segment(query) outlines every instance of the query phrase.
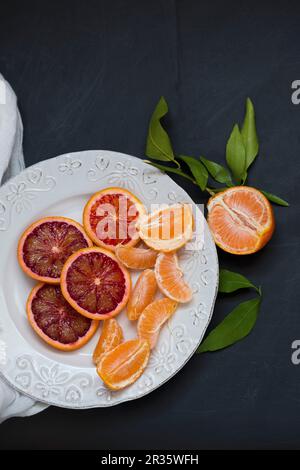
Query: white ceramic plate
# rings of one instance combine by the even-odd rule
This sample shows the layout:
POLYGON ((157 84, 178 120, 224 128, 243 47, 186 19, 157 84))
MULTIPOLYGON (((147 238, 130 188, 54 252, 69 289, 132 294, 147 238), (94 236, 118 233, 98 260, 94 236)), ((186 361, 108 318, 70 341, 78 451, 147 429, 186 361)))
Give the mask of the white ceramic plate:
MULTIPOLYGON (((204 234, 202 248, 183 250, 180 254, 180 261, 187 279, 194 289, 194 296, 189 304, 181 305, 161 332, 157 346, 152 352, 146 371, 136 383, 122 391, 112 392, 105 387, 93 367, 91 356, 98 338, 98 334, 80 350, 66 353, 57 351, 46 344, 35 334, 27 321, 25 309, 26 299, 34 283, 20 270, 16 257, 17 242, 22 231, 33 221, 47 215, 64 215, 80 222, 84 205, 92 193, 109 186, 120 186, 131 190, 148 207, 153 203, 193 202, 189 196, 169 177, 132 156, 108 151, 86 151, 61 156, 42 162, 27 169, 0 189, 0 372, 13 387, 37 400, 63 407, 81 408, 110 406, 145 395, 160 386, 178 372, 193 354, 200 343, 212 315, 218 284, 218 264, 215 246, 202 213, 193 203, 193 209, 200 217, 197 227, 198 235, 204 234)), ((126 314, 122 312, 118 317, 124 331, 125 340, 136 336, 136 326, 127 320, 126 314)))

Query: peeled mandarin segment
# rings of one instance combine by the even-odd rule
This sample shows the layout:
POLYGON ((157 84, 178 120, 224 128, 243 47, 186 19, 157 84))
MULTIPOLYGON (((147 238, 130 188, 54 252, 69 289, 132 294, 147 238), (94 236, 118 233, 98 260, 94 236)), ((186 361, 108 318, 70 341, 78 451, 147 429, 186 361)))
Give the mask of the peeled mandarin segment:
POLYGON ((157 290, 157 286, 155 274, 153 270, 148 269, 141 273, 136 283, 131 296, 128 302, 127 307, 127 315, 130 321, 137 320, 145 308, 153 301, 155 294, 157 290))
POLYGON ((116 319, 112 318, 103 321, 103 325, 100 337, 97 344, 93 354, 93 362, 97 365, 101 355, 109 351, 117 346, 122 342, 123 338, 123 334, 122 329, 116 319))
POLYGON ((21 267, 26 274, 35 279, 44 282, 55 284, 59 284, 62 267, 66 261, 72 254, 80 249, 92 246, 92 242, 86 235, 82 226, 76 222, 70 219, 62 217, 46 217, 37 221, 28 227, 20 238, 18 246, 18 259, 21 267))
POLYGON ((152 350, 157 342, 159 335, 160 330, 165 322, 172 316, 175 311, 178 303, 168 298, 164 298, 155 301, 148 305, 143 312, 139 318, 137 328, 139 337, 143 339, 148 341, 152 350))
POLYGON ((78 313, 67 303, 62 294, 59 286, 41 283, 32 289, 27 302, 27 314, 29 322, 34 330, 46 343, 55 348, 64 351, 71 351, 80 348, 89 341, 95 332, 98 326, 98 322, 84 317, 78 313))
POLYGON ((126 268, 120 264, 114 254, 109 251, 102 248, 93 247, 87 249, 81 250, 71 256, 65 264, 62 271, 61 278, 61 286, 62 292, 65 298, 73 308, 86 317, 99 320, 104 320, 112 317, 118 314, 124 307, 128 300, 131 288, 131 281, 130 276, 126 268))
POLYGON ((138 242, 139 238, 137 229, 137 225, 141 216, 146 212, 144 207, 137 197, 123 188, 114 187, 107 188, 96 193, 91 197, 84 208, 83 219, 83 223, 86 231, 95 244, 111 251, 115 251, 117 245, 122 244, 128 246, 133 246, 138 242))
POLYGON ((97 366, 97 372, 107 387, 113 390, 120 390, 132 384, 141 376, 147 365, 150 354, 150 348, 147 341, 139 339, 134 339, 122 343, 112 350, 102 355, 97 366))
POLYGON ((159 288, 164 295, 171 299, 181 303, 189 302, 192 297, 192 291, 191 287, 187 284, 183 277, 183 273, 179 266, 177 255, 174 253, 160 253, 157 258, 155 269, 156 280, 159 288))
POLYGON ((274 217, 272 207, 266 197, 259 191, 253 188, 244 186, 231 188, 211 198, 208 203, 208 223, 217 245, 225 251, 235 254, 241 255, 255 253, 265 245, 270 239, 274 231, 275 225, 274 217))
POLYGON ((150 249, 138 248, 121 245, 117 246, 115 251, 116 255, 121 262, 127 267, 133 269, 146 269, 154 267, 157 255, 157 252, 150 249))
POLYGON ((189 204, 176 204, 158 210, 148 215, 141 218, 139 229, 139 234, 142 240, 151 248, 158 251, 168 252, 177 250, 189 241, 193 235, 193 215, 189 204))

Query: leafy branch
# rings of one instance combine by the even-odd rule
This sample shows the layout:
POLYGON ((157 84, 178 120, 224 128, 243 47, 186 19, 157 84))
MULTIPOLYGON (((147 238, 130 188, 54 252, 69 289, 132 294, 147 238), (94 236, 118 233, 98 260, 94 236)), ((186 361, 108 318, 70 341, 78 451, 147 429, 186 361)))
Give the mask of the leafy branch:
MULTIPOLYGON (((244 185, 247 181, 249 169, 259 153, 259 143, 256 128, 254 107, 252 101, 247 97, 244 119, 241 128, 238 124, 234 125, 226 145, 226 165, 224 166, 216 162, 209 160, 202 156, 198 158, 186 155, 175 155, 170 139, 161 121, 168 113, 168 106, 165 98, 161 97, 153 113, 150 121, 146 147, 146 156, 152 160, 146 160, 147 163, 163 171, 181 176, 199 187, 201 191, 205 191, 213 195, 235 185, 244 185)), ((262 299, 262 293, 261 288, 256 286, 241 274, 222 269, 220 269, 219 292, 228 294, 243 289, 253 289, 256 293, 255 297, 236 306, 217 327, 213 329, 199 347, 197 353, 220 350, 227 347, 246 337, 251 331, 256 323, 262 299)), ((286 201, 275 195, 260 189, 263 194, 273 203, 283 206, 289 206, 286 201)))
MULTIPOLYGON (((150 120, 146 146, 146 152, 147 157, 154 161, 146 161, 150 164, 164 172, 173 173, 188 179, 199 187, 201 191, 205 191, 213 195, 229 187, 236 185, 245 184, 247 180, 249 168, 257 157, 259 150, 259 143, 256 128, 254 106, 249 97, 246 101, 246 107, 244 119, 241 129, 238 124, 235 124, 226 145, 226 159, 227 167, 213 161, 209 160, 202 156, 198 158, 186 155, 175 155, 170 139, 161 122, 168 112, 168 105, 164 97, 162 96, 157 104, 150 120), (224 187, 214 187, 217 182, 226 186, 224 187), (167 164, 163 165, 156 163, 156 161, 167 162, 167 164)), ((273 203, 283 206, 288 206, 287 202, 281 198, 266 191, 259 189, 273 203)))
POLYGON ((241 303, 231 311, 219 325, 211 331, 199 347, 197 351, 199 353, 216 351, 227 347, 245 338, 252 330, 256 322, 261 304, 262 296, 261 289, 257 287, 245 277, 237 273, 223 269, 220 270, 219 289, 219 293, 232 293, 242 289, 255 289, 257 296, 247 301, 241 303))

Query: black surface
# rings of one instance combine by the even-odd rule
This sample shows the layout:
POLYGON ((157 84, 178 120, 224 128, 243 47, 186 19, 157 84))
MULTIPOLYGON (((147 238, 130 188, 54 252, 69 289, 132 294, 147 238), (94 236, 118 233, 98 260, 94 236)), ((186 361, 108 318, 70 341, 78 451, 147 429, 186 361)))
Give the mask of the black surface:
MULTIPOLYGON (((143 157, 148 118, 159 96, 165 95, 171 107, 169 127, 176 151, 202 155, 223 162, 225 143, 234 121, 242 120, 245 96, 251 96, 255 104, 261 147, 260 155, 251 171, 250 182, 289 199, 291 208, 275 208, 277 231, 266 249, 254 256, 238 258, 221 254, 221 266, 241 271, 263 287, 264 299, 261 313, 254 331, 246 340, 225 351, 193 357, 183 370, 167 384, 145 398, 113 408, 79 411, 51 408, 39 415, 24 419, 12 419, 0 426, 0 449, 61 449, 172 448, 300 448, 299 428, 300 418, 300 368, 291 364, 291 342, 300 337, 299 286, 299 232, 300 106, 291 104, 291 82, 300 78, 300 14, 299 1, 274 2, 192 1, 76 1, 27 2, 2 1, 0 25, 0 70, 12 84, 18 96, 25 127, 24 147, 27 165, 66 152, 87 149, 112 149, 143 157)), ((218 300, 213 321, 216 324, 241 296, 218 300)), ((204 202, 204 196, 181 181, 196 202, 204 202)))

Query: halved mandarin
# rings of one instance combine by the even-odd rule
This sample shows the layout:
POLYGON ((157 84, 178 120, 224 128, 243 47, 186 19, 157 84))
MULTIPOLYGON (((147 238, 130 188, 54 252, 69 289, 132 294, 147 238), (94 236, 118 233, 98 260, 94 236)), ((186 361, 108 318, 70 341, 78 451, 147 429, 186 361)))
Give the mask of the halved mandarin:
POLYGON ((134 339, 122 343, 110 351, 101 356, 97 365, 97 372, 107 387, 113 390, 120 390, 132 384, 141 376, 147 365, 150 354, 150 349, 148 341, 138 339, 134 339))
POLYGON ((82 226, 71 218, 58 217, 46 217, 39 220, 30 225, 24 232, 21 237, 18 244, 18 260, 20 265, 24 272, 32 278, 40 281, 55 284, 59 284, 62 267, 66 261, 72 254, 80 249, 92 246, 92 242, 86 234, 82 226))
POLYGON ((89 200, 84 208, 83 219, 83 224, 87 233, 96 245, 103 247, 111 251, 115 251, 117 245, 134 246, 139 240, 137 228, 140 219, 146 212, 145 208, 139 199, 126 189, 117 187, 110 187, 102 190, 94 194, 89 200))
POLYGON ((93 354, 93 363, 97 364, 102 354, 107 352, 119 345, 123 339, 123 333, 121 327, 115 318, 111 318, 105 321, 104 319, 101 333, 97 344, 93 354))
POLYGON ((272 236, 275 228, 275 221, 272 206, 266 197, 259 191, 251 187, 243 186, 237 186, 226 190, 216 195, 209 199, 207 207, 208 211, 208 223, 216 244, 225 251, 233 254, 242 255, 251 254, 256 252, 265 246, 272 236))
POLYGON ((177 250, 186 244, 193 237, 193 216, 190 204, 174 204, 160 208, 146 216, 142 216, 139 227, 139 234, 141 238, 148 246, 154 250, 165 252, 168 252, 177 250))
POLYGON ((180 268, 178 260, 176 253, 160 253, 157 258, 155 267, 155 271, 156 279, 158 286, 162 293, 171 299, 181 303, 185 303, 190 301, 192 297, 192 290, 191 288, 184 279, 184 275, 182 270, 180 268))
POLYGON ((97 247, 93 247, 77 251, 69 258, 62 269, 61 278, 61 288, 64 296, 71 306, 81 314, 91 319, 104 320, 112 317, 118 314, 125 306, 128 300, 131 289, 131 279, 127 270, 117 259, 114 254, 107 250, 97 247))
POLYGON ((157 286, 155 274, 153 270, 147 269, 141 273, 135 285, 127 305, 127 314, 128 318, 132 321, 137 320, 145 308, 153 301, 155 294, 157 290, 157 286))
POLYGON ((80 348, 88 342, 94 334, 99 325, 98 321, 89 319, 81 315, 68 304, 61 292, 60 286, 56 285, 50 285, 43 283, 38 283, 32 290, 29 296, 26 307, 28 319, 30 324, 34 330, 46 343, 55 348, 64 351, 71 351, 80 348))

